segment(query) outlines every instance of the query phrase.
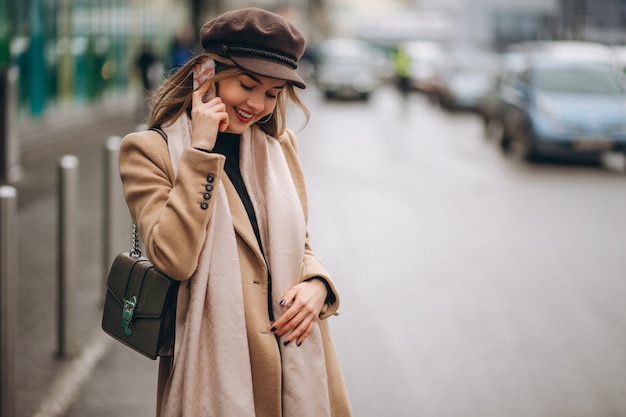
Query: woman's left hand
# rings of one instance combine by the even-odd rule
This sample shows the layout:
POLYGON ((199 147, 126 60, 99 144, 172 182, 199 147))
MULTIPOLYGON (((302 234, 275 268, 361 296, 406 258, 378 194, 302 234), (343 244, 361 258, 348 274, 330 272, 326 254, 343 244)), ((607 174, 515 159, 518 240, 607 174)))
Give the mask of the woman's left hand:
POLYGON ((281 300, 281 304, 286 309, 277 321, 273 323, 272 331, 278 336, 288 335, 283 340, 284 345, 294 342, 299 346, 303 343, 313 329, 313 326, 317 320, 325 302, 327 295, 326 285, 319 279, 313 279, 297 284, 284 294, 281 300))

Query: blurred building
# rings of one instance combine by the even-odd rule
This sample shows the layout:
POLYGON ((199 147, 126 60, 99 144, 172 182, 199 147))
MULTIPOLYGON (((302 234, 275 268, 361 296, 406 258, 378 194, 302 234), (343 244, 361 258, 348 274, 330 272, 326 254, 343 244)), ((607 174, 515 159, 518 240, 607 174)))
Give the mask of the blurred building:
POLYGON ((387 2, 347 0, 335 0, 328 5, 333 12, 334 32, 342 35, 355 35, 378 44, 395 44, 408 40, 428 40, 449 43, 471 44, 475 46, 491 47, 521 40, 527 40, 541 36, 552 30, 559 11, 559 0, 395 0, 387 2))
POLYGON ((173 37, 177 30, 189 21, 189 9, 186 4, 176 0, 31 0, 9 1, 3 0, 0 10, 0 66, 15 66, 19 69, 18 98, 18 114, 20 119, 40 118, 54 111, 67 111, 86 106, 107 96, 125 94, 130 84, 139 79, 134 67, 135 59, 144 43, 151 45, 157 54, 166 60, 173 37))
POLYGON ((202 18, 199 23, 224 11, 247 7, 257 7, 277 13, 285 17, 299 28, 303 33, 308 43, 315 43, 320 39, 326 37, 328 33, 328 22, 330 6, 335 0, 227 0, 221 0, 217 2, 214 0, 214 4, 210 5, 204 4, 199 14, 202 18))
POLYGON ((454 32, 451 37, 455 43, 468 44, 474 46, 499 48, 508 43, 541 38, 548 38, 553 37, 554 23, 559 13, 559 0, 413 0, 416 7, 443 12, 453 20, 454 32))
POLYGON ((328 8, 332 16, 332 27, 328 35, 357 36, 379 44, 392 44, 407 40, 430 40, 479 47, 501 49, 508 44, 522 41, 563 39, 592 40, 612 44, 626 44, 626 0, 392 0, 385 2, 370 0, 328 0, 328 8))
POLYGON ((142 49, 148 44, 162 61, 166 70, 179 64, 184 52, 198 48, 197 32, 200 26, 207 20, 228 9, 257 6, 283 14, 301 28, 309 41, 326 33, 325 0, 291 0, 287 2, 278 0, 82 0, 0 0, 0 69, 12 66, 19 70, 17 114, 22 123, 47 116, 59 110, 71 113, 73 109, 85 107, 106 97, 127 94, 129 87, 141 87, 141 73, 137 70, 136 61, 142 49))
POLYGON ((597 41, 609 44, 626 44, 626 0, 415 0, 415 7, 444 12, 453 18, 456 27, 455 40, 460 41, 467 41, 475 44, 499 48, 509 43, 518 41, 564 39, 597 41))
MULTIPOLYGON (((428 39, 454 43, 463 43, 499 49, 512 42, 540 39, 568 39, 593 40, 614 44, 626 44, 626 0, 391 0, 387 1, 367 0, 161 0, 1 0, 0 5, 0 67, 13 66, 19 68, 18 114, 21 119, 42 117, 54 110, 83 107, 110 95, 122 94, 139 79, 133 64, 143 44, 150 44, 167 69, 173 59, 171 55, 175 38, 187 27, 192 26, 194 35, 204 21, 228 9, 257 6, 283 14, 303 30, 310 45, 332 36, 357 36, 378 42, 395 44, 407 39, 428 39)), ((198 42, 192 39, 189 48, 198 42)))
POLYGON ((626 0, 560 0, 561 12, 559 22, 559 27, 562 28, 562 37, 566 39, 571 39, 597 41, 612 44, 626 44, 626 0))

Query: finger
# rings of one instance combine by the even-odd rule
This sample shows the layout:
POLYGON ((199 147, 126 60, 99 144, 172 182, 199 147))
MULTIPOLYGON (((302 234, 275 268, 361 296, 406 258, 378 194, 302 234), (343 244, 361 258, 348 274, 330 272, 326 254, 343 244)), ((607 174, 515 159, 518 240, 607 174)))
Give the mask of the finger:
POLYGON ((215 90, 215 84, 212 82, 205 82, 206 86, 207 86, 206 90, 202 96, 202 101, 206 103, 207 102, 215 98, 216 97, 215 90))
POLYGON ((293 332, 301 322, 307 319, 307 317, 311 317, 310 311, 305 304, 300 303, 296 300, 292 306, 274 323, 273 330, 279 337, 293 332))
POLYGON ((212 83, 206 82, 202 84, 193 92, 192 97, 192 106, 199 105, 203 103, 204 102, 203 98, 211 86, 212 83))
POLYGON ((287 291, 280 302, 281 306, 288 306, 288 308, 274 324, 273 329, 276 330, 278 335, 286 334, 289 331, 293 329, 295 325, 291 322, 296 315, 300 314, 304 314, 305 317, 310 315, 317 316, 318 313, 316 312, 314 307, 307 301, 310 297, 304 290, 309 288, 300 284, 287 291))
POLYGON ((224 113, 224 114, 221 120, 220 121, 218 129, 221 132, 227 131, 226 130, 229 124, 229 118, 227 113, 224 113))
POLYGON ((302 344, 308 337, 312 331, 315 321, 311 321, 302 335, 299 336, 296 340, 296 342, 297 346, 301 346, 302 344))
POLYGON ((299 312, 295 309, 290 308, 282 314, 280 318, 273 323, 272 331, 279 336, 281 336, 292 330, 295 325, 289 325, 297 314, 299 312))
POLYGON ((306 320, 306 316, 302 315, 298 315, 291 320, 288 326, 292 329, 286 332, 283 340, 283 344, 286 345, 296 340, 305 332, 308 325, 308 321, 306 320))
POLYGON ((282 297, 279 304, 282 306, 287 306, 291 305, 296 296, 296 295, 298 291, 298 286, 293 286, 295 287, 290 288, 282 297))

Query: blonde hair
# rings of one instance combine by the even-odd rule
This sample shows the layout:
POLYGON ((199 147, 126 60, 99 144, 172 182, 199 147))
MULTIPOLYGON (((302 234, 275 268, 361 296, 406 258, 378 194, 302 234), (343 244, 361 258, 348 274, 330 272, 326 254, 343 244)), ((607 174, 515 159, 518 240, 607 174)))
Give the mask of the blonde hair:
MULTIPOLYGON (((210 81, 217 83, 221 80, 242 74, 247 72, 236 65, 232 60, 210 53, 201 53, 188 61, 170 77, 164 83, 155 93, 152 98, 152 110, 149 122, 149 128, 165 126, 172 123, 185 112, 190 113, 192 104, 193 82, 193 68, 201 60, 206 57, 214 59, 216 63, 216 74, 210 81)), ((310 117, 310 112, 300 99, 294 85, 288 82, 285 88, 278 94, 276 106, 271 118, 264 123, 258 123, 262 130, 269 135, 276 137, 280 136, 286 129, 286 112, 289 101, 293 102, 305 115, 307 123, 310 117)))

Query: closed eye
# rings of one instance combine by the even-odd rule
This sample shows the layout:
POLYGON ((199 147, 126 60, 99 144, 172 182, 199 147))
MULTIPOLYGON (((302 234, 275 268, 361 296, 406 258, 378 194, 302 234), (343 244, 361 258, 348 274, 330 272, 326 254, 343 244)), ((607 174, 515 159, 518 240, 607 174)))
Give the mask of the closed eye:
MULTIPOLYGON (((254 86, 249 86, 243 83, 240 83, 240 85, 244 90, 248 91, 252 91, 254 88, 254 86)), ((278 96, 269 92, 265 94, 267 95, 266 96, 271 99, 276 99, 277 97, 278 96)))

